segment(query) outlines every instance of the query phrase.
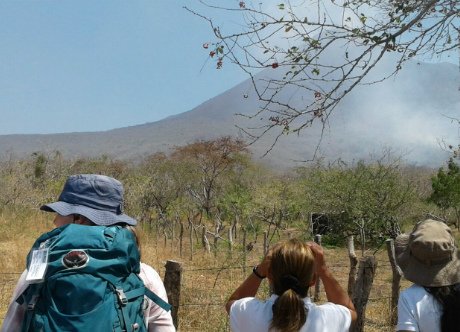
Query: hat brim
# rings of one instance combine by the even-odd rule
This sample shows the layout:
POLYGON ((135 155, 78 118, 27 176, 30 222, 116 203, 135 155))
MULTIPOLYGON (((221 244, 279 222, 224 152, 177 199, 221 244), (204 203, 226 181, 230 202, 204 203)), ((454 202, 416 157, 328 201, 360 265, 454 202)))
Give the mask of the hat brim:
POLYGON ((48 212, 55 212, 63 216, 67 216, 73 214, 78 214, 83 216, 87 218, 97 225, 108 226, 116 224, 123 223, 134 226, 137 224, 137 221, 125 214, 117 214, 107 211, 99 210, 91 208, 81 205, 76 205, 67 203, 62 201, 46 204, 40 207, 40 210, 48 212))
POLYGON ((460 283, 460 250, 457 249, 456 254, 449 263, 428 265, 421 262, 411 255, 408 244, 409 244, 410 235, 402 234, 395 239, 395 252, 397 264, 401 269, 406 279, 421 286, 428 287, 438 287, 447 286, 460 283))

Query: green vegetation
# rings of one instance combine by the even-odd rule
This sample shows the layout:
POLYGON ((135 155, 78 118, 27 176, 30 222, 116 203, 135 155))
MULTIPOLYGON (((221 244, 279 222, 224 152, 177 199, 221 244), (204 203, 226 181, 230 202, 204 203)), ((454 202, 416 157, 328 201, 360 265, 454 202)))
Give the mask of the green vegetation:
POLYGON ((0 214, 17 215, 26 211, 35 211, 42 204, 56 199, 68 175, 78 173, 99 173, 115 177, 124 183, 126 194, 126 212, 138 219, 143 228, 166 238, 177 238, 180 229, 193 229, 197 240, 203 234, 212 239, 211 246, 218 248, 231 229, 233 237, 245 230, 253 240, 265 231, 270 239, 278 236, 280 231, 295 230, 304 234, 311 230, 311 213, 334 216, 328 226, 331 232, 324 238, 325 244, 342 245, 348 235, 354 235, 362 250, 378 247, 387 238, 396 236, 406 224, 408 229, 414 222, 430 215, 436 215, 448 220, 453 217, 458 222, 460 195, 458 191, 460 178, 458 166, 453 161, 449 162, 447 174, 442 168, 434 178, 432 170, 406 166, 386 152, 380 159, 367 163, 360 161, 350 166, 340 162, 330 165, 318 164, 300 168, 284 174, 279 174, 254 163, 243 143, 233 138, 224 137, 211 141, 200 141, 175 149, 170 155, 156 154, 147 157, 139 163, 114 160, 104 156, 93 159, 64 160, 59 152, 52 154, 34 153, 28 160, 17 160, 11 159, 0 164, 0 214), (431 189, 431 177, 434 191, 431 189))
POLYGON ((429 200, 435 204, 444 211, 451 209, 454 211, 456 219, 456 223, 458 230, 460 227, 460 166, 452 159, 450 159, 447 166, 447 170, 440 168, 436 176, 432 176, 432 185, 433 191, 429 198, 429 200))
MULTIPOLYGON (((174 150, 170 155, 154 153, 138 163, 114 160, 104 156, 92 159, 79 158, 72 160, 63 159, 60 153, 48 154, 36 153, 26 160, 11 159, 0 163, 0 239, 3 261, 6 271, 3 276, 4 296, 0 298, 0 315, 4 314, 19 273, 25 266, 25 257, 37 235, 53 228, 51 215, 39 212, 38 207, 57 198, 68 175, 78 173, 101 173, 118 178, 125 185, 125 212, 139 220, 143 261, 160 270, 165 259, 173 259, 185 262, 180 311, 180 329, 184 331, 228 331, 228 321, 223 312, 222 303, 260 259, 268 245, 290 237, 312 240, 312 215, 329 216, 329 233, 321 238, 329 261, 344 288, 349 275, 347 251, 342 248, 347 236, 353 235, 364 256, 370 248, 379 260, 379 277, 375 282, 366 312, 366 331, 390 331, 388 300, 391 289, 389 264, 384 251, 375 252, 388 237, 393 237, 402 230, 408 230, 418 220, 434 215, 449 221, 456 221, 456 209, 452 203, 441 205, 434 198, 449 198, 458 177, 458 166, 452 161, 436 174, 436 170, 405 166, 388 152, 372 162, 360 161, 350 165, 340 162, 326 165, 319 163, 280 174, 254 163, 242 142, 227 137, 209 141, 200 141, 174 150)), ((267 284, 264 293, 269 293, 267 284)))

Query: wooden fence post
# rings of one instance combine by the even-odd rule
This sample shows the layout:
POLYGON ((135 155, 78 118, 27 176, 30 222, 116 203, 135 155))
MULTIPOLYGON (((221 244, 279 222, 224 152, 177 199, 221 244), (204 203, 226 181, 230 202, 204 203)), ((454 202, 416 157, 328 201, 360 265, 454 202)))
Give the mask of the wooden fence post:
POLYGON ((164 280, 164 284, 167 294, 168 298, 168 302, 172 305, 171 313, 174 325, 178 329, 179 322, 178 315, 178 311, 180 303, 181 281, 182 268, 182 264, 176 261, 168 260, 165 265, 166 270, 164 280))
POLYGON ((243 237, 242 241, 243 253, 243 263, 242 265, 243 275, 246 275, 246 269, 247 259, 247 255, 246 240, 247 234, 245 229, 243 229, 243 237))
POLYGON ((175 233, 176 227, 176 222, 174 221, 172 221, 171 230, 171 251, 173 251, 175 247, 174 240, 175 240, 175 236, 176 232, 175 233))
MULTIPOLYGON (((318 277, 315 284, 315 289, 314 294, 313 301, 316 302, 320 301, 320 297, 321 281, 318 277)), ((314 242, 321 246, 322 241, 321 240, 321 236, 320 234, 316 234, 314 238, 314 242)))
POLYGON ((390 309, 390 323, 394 326, 397 322, 397 307, 399 295, 400 285, 400 281, 402 276, 402 272, 396 262, 395 254, 394 241, 393 239, 387 239, 386 242, 387 251, 389 259, 392 269, 392 289, 390 309))
POLYGON ((205 226, 203 226, 202 231, 202 243, 204 250, 208 253, 212 252, 211 251, 210 245, 206 235, 207 233, 207 231, 205 226))
POLYGON ((158 224, 160 223, 156 222, 155 225, 155 229, 154 227, 155 231, 156 241, 157 246, 159 245, 160 241, 159 242, 160 236, 160 229, 158 224))
POLYGON ((180 227, 179 242, 179 253, 181 258, 182 258, 183 250, 183 243, 184 227, 182 220, 180 223, 180 227))
POLYGON ((267 253, 269 248, 268 239, 268 232, 266 231, 264 231, 263 236, 264 234, 263 250, 264 257, 267 253))
POLYGON ((194 231, 193 223, 189 222, 190 230, 189 236, 190 246, 190 261, 194 260, 193 259, 193 245, 194 247, 193 238, 193 229, 194 231))
POLYGON ((350 265, 349 275, 347 288, 347 292, 350 297, 352 297, 353 293, 353 289, 356 282, 357 268, 358 260, 355 252, 353 235, 347 237, 347 246, 350 265))
POLYGON ((228 230, 228 238, 229 244, 228 242, 229 248, 228 248, 229 250, 229 256, 232 257, 233 245, 233 232, 231 226, 228 230))
POLYGON ((360 258, 357 280, 354 288, 353 293, 352 301, 354 305, 357 312, 358 317, 354 327, 353 332, 361 332, 364 330, 365 312, 369 296, 371 290, 377 264, 376 259, 372 256, 360 258))

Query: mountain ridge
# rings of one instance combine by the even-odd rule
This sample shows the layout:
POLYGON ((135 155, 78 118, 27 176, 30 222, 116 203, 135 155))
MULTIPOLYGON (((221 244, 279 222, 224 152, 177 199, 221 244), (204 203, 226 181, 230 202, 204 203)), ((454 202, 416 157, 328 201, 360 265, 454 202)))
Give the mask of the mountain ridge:
MULTIPOLYGON (((411 62, 397 76, 377 84, 357 87, 343 100, 325 125, 325 133, 318 148, 323 124, 319 122, 297 135, 290 134, 282 137, 268 155, 261 158, 270 147, 278 130, 261 138, 250 146, 255 160, 282 169, 304 164, 293 160, 311 160, 317 148, 317 157, 329 161, 340 159, 349 162, 368 158, 372 152, 376 155, 387 147, 399 153, 411 152, 403 158, 410 164, 437 167, 447 159, 449 154, 441 149, 440 143, 458 139, 457 129, 446 117, 459 117, 460 109, 460 78, 458 67, 450 63, 428 64, 411 62)), ((47 152, 60 151, 64 157, 92 157, 104 155, 118 159, 137 159, 156 152, 168 152, 176 146, 185 145, 197 140, 206 140, 224 136, 246 137, 237 126, 259 126, 264 124, 258 119, 250 119, 234 115, 239 112, 250 117, 260 106, 250 80, 245 80, 230 89, 186 112, 169 116, 160 121, 96 132, 83 132, 44 134, 18 134, 0 135, 0 158, 4 159, 10 154, 22 159, 37 151, 47 152)), ((259 77, 271 76, 273 72, 266 68, 259 77)), ((301 102, 305 96, 296 96, 301 102)))

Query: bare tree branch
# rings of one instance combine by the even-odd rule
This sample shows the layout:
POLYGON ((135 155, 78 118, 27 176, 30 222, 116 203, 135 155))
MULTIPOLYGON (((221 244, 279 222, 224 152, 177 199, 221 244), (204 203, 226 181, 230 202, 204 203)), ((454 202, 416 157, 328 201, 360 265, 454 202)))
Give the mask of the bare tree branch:
POLYGON ((204 15, 190 8, 185 8, 208 22, 217 40, 205 46, 210 48, 209 56, 216 61, 216 67, 220 68, 227 62, 235 64, 248 74, 259 102, 259 107, 252 115, 243 114, 248 120, 248 125, 239 128, 254 141, 279 127, 273 142, 267 153, 274 147, 281 136, 290 133, 298 133, 318 123, 323 127, 322 134, 330 116, 344 98, 359 85, 378 83, 398 73, 408 59, 427 59, 447 54, 452 56, 453 50, 460 49, 460 2, 455 0, 309 0, 289 0, 272 6, 245 1, 235 2, 235 7, 226 7, 216 0, 198 1, 208 9, 224 11, 226 15, 233 15, 240 24, 225 31, 213 17, 204 15), (382 77, 374 77, 376 66, 391 54, 395 66, 386 70, 382 77))

